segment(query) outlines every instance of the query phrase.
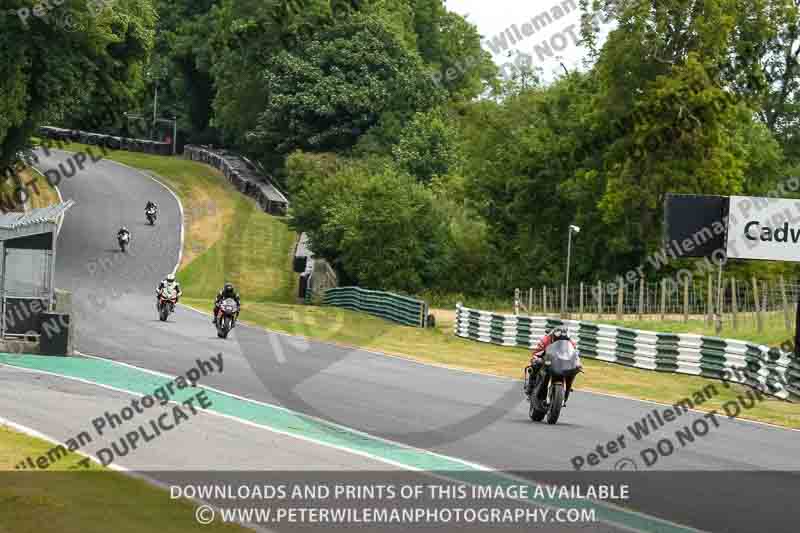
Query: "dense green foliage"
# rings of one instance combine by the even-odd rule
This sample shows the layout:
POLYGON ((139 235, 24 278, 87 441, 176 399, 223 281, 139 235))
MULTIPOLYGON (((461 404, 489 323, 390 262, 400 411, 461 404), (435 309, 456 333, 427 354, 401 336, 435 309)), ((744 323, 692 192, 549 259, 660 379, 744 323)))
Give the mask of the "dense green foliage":
POLYGON ((43 3, 36 0, 5 0, 0 18, 0 168, 7 166, 16 152, 26 146, 31 135, 45 122, 60 121, 66 116, 80 120, 92 115, 117 115, 135 100, 137 88, 141 85, 141 70, 152 48, 156 15, 149 0, 117 0, 112 8, 96 8, 90 11, 85 0, 67 0, 37 16, 32 10, 43 3))
MULTIPOLYGON (((800 0, 583 0, 582 40, 589 51, 585 67, 545 84, 534 70, 502 81, 474 25, 446 9, 443 0, 152 0, 159 16, 154 37, 148 3, 130 0, 110 19, 92 19, 93 30, 76 36, 42 24, 22 39, 2 32, 4 72, 0 102, 0 134, 4 157, 43 120, 82 125, 100 116, 106 129, 119 126, 106 110, 120 110, 133 99, 135 110, 152 114, 152 94, 159 85, 161 113, 178 115, 182 141, 222 143, 257 159, 291 194, 293 228, 310 233, 315 253, 330 260, 345 281, 371 288, 431 293, 507 294, 512 287, 561 282, 568 224, 584 228, 575 244, 574 276, 585 281, 613 278, 639 266, 652 275, 656 267, 646 259, 660 247, 663 198, 667 192, 765 195, 797 171, 799 159, 800 0), (614 30, 601 41, 591 20, 596 13, 615 20, 614 30), (44 60, 43 69, 29 67, 44 60)), ((659 276, 687 266, 685 261, 671 263, 659 276)), ((733 268, 783 269, 761 265, 733 268)))
POLYGON ((296 224, 307 230, 317 252, 326 256, 348 281, 358 282, 370 287, 388 286, 396 290, 414 292, 437 284, 439 277, 451 267, 446 252, 449 246, 446 219, 432 191, 407 174, 382 161, 362 161, 342 164, 298 153, 290 158, 289 165, 292 171, 293 189, 297 193, 296 224), (334 168, 325 169, 331 162, 334 168))

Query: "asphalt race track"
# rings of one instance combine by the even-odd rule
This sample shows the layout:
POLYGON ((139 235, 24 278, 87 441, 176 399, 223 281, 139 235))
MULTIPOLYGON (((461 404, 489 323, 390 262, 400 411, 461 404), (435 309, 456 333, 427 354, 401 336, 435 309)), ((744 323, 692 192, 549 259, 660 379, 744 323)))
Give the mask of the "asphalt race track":
MULTIPOLYGON (((157 321, 154 293, 157 282, 173 269, 178 258, 181 217, 176 200, 161 185, 133 170, 103 160, 59 185, 64 198, 77 201, 66 217, 58 241, 57 287, 72 290, 77 324, 76 348, 82 352, 175 375, 221 351, 227 359, 224 373, 211 376, 205 384, 252 399, 272 403, 394 441, 535 479, 559 481, 578 479, 571 461, 625 435, 628 445, 594 467, 583 468, 600 480, 613 478, 615 466, 631 479, 632 508, 695 528, 718 531, 753 531, 768 523, 772 531, 795 530, 800 513, 794 503, 800 484, 798 452, 799 432, 717 416, 713 424, 700 413, 688 413, 636 442, 626 428, 652 411, 658 405, 576 391, 557 425, 533 424, 528 419, 519 381, 485 376, 419 364, 402 359, 288 337, 241 325, 225 340, 218 339, 209 316, 181 306, 166 324, 157 321), (711 429, 648 468, 639 453, 666 437, 675 441, 675 431, 703 419, 711 429), (123 223, 132 231, 132 247, 127 257, 117 251, 115 234, 123 223), (159 203, 159 217, 156 227, 145 226, 143 208, 149 198, 159 203)), ((42 169, 56 167, 63 154, 43 158, 42 169)), ((39 429, 45 418, 33 416, 29 423, 39 429)), ((243 445, 260 437, 242 434, 243 445)), ((0 396, 5 413, 10 399, 0 396)), ((210 440, 204 449, 225 443, 210 440)), ((348 463, 339 456, 331 464, 348 463)))
MULTIPOLYGON (((224 471, 247 470, 333 470, 392 469, 387 465, 341 451, 321 448, 317 445, 243 424, 233 424, 228 420, 199 410, 197 414, 173 430, 163 432, 150 442, 141 444, 118 463, 129 470, 145 472, 184 470, 220 470, 224 471)), ((8 367, 0 367, 0 412, 6 418, 19 424, 46 432, 48 436, 62 442, 75 437, 78 432, 87 431, 97 445, 87 447, 87 451, 95 452, 120 440, 130 428, 125 426, 105 430, 101 440, 93 430, 92 421, 106 412, 119 412, 120 408, 130 404, 131 395, 54 376, 44 375, 8 367), (60 413, 54 417, 53 406, 69 405, 69 413, 60 413), (20 390, 25 390, 25 403, 19 402, 20 390)))

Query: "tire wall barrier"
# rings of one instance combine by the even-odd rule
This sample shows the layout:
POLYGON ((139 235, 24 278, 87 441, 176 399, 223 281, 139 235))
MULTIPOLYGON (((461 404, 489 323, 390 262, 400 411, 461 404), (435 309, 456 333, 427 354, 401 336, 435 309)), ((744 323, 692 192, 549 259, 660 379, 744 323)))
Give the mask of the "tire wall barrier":
POLYGON ((427 324, 428 306, 426 302, 395 294, 386 292, 366 290, 356 287, 338 287, 327 289, 323 294, 323 304, 360 311, 405 325, 424 328, 427 324))
POLYGON ((800 363, 793 354, 776 349, 743 341, 688 334, 659 333, 580 321, 498 314, 467 308, 457 303, 456 313, 455 336, 503 346, 532 348, 544 334, 546 326, 563 325, 577 342, 580 356, 648 370, 693 375, 740 383, 774 396, 794 402, 800 401, 800 363))
POLYGON ((282 216, 286 215, 289 203, 287 198, 279 191, 275 185, 266 178, 259 175, 252 164, 248 161, 234 153, 223 150, 213 150, 203 147, 191 145, 185 145, 184 150, 184 158, 205 163, 221 171, 230 182, 242 193, 254 198, 262 210, 273 215, 282 216))
POLYGON ((75 130, 70 130, 51 127, 40 127, 39 132, 40 137, 66 143, 72 142, 105 147, 114 150, 122 150, 167 156, 172 155, 173 148, 171 144, 161 142, 108 135, 75 130))

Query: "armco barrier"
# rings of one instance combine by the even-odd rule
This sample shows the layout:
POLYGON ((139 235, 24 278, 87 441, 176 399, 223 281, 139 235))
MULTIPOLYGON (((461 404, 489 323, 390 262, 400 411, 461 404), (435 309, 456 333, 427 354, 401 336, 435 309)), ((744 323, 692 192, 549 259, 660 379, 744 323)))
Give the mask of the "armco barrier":
POLYGON ((165 156, 172 155, 173 147, 168 143, 108 135, 75 130, 70 130, 51 127, 40 127, 39 132, 41 137, 62 142, 73 142, 91 145, 102 146, 114 150, 123 150, 161 155, 165 156))
POLYGON ((323 297, 323 304, 335 306, 363 312, 406 325, 425 328, 427 324, 428 306, 426 302, 391 293, 367 290, 356 287, 338 287, 325 290, 323 297))
POLYGON ((564 325, 577 343, 581 356, 643 369, 700 376, 734 381, 791 401, 800 401, 800 362, 794 356, 776 349, 741 341, 687 334, 672 334, 651 332, 581 321, 499 314, 466 308, 457 304, 455 334, 464 338, 505 346, 532 348, 544 332, 546 326, 564 325))
POLYGON ((212 150, 206 147, 187 145, 184 148, 184 157, 189 159, 206 163, 221 171, 232 184, 241 192, 255 199, 264 212, 282 216, 286 214, 289 203, 286 197, 265 177, 259 176, 252 164, 244 158, 232 152, 221 150, 212 150))

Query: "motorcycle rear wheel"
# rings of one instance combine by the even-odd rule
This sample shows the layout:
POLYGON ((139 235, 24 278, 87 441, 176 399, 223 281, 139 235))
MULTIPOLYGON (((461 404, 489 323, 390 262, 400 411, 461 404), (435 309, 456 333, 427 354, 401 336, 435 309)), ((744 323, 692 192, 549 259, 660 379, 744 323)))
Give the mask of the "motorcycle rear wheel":
POLYGON ((544 418, 547 412, 547 407, 545 401, 539 401, 538 397, 540 389, 543 385, 543 378, 541 372, 531 379, 535 380, 531 387, 531 393, 529 401, 529 417, 532 421, 541 422, 544 418))

